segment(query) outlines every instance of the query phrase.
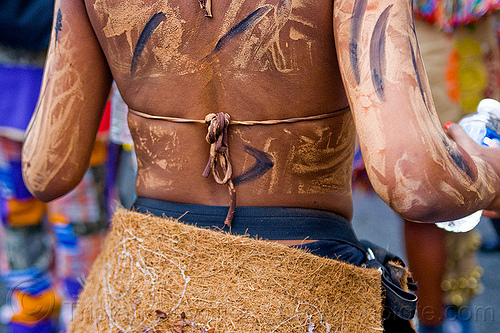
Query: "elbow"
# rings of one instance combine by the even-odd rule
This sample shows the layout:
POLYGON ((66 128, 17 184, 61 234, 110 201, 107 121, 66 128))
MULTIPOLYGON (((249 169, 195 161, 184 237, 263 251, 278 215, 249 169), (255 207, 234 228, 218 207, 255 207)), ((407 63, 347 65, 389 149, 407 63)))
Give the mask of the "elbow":
POLYGON ((393 196, 389 198, 382 198, 396 214, 405 220, 414 222, 433 223, 453 220, 462 217, 466 215, 466 205, 455 202, 444 196, 440 196, 437 191, 429 190, 426 194, 419 191, 408 191, 405 195, 397 196, 393 196))
POLYGON ((34 197, 39 200, 47 203, 58 198, 59 197, 63 195, 58 195, 49 191, 38 191, 31 188, 27 186, 28 189, 33 196, 34 197))
POLYGON ((400 209, 400 205, 397 203, 391 203, 390 206, 396 214, 400 216, 404 220, 415 222, 433 223, 447 220, 445 219, 440 219, 439 216, 441 215, 438 210, 439 205, 430 205, 416 204, 404 209, 400 209))
POLYGON ((31 194, 37 199, 43 202, 49 202, 58 198, 64 195, 69 192, 73 188, 65 189, 54 189, 54 187, 52 187, 48 189, 37 189, 36 187, 30 186, 27 183, 27 187, 31 194))
POLYGON ((35 181, 27 180, 25 176, 24 177, 26 186, 30 193, 36 198, 41 201, 45 202, 49 202, 63 196, 68 193, 75 188, 78 182, 69 182, 53 181, 49 182, 45 185, 35 181))
POLYGON ((52 175, 38 171, 38 173, 30 163, 23 161, 23 179, 26 187, 34 197, 44 202, 48 202, 58 198, 68 193, 76 187, 83 177, 83 174, 75 170, 70 177, 66 177, 59 172, 52 175))
POLYGON ((405 185, 400 182, 390 183, 385 186, 374 186, 375 190, 382 200, 399 216, 403 219, 409 221, 433 223, 440 221, 445 221, 450 213, 451 204, 432 186, 426 186, 421 182, 414 179, 405 185))
POLYGON ((394 144, 395 153, 388 155, 386 153, 385 165, 367 165, 367 171, 375 191, 386 204, 402 219, 410 221, 432 223, 450 220, 465 207, 458 207, 465 204, 459 199, 465 194, 455 187, 456 182, 453 175, 440 163, 429 157, 428 151, 424 150, 416 152, 407 151, 394 144))

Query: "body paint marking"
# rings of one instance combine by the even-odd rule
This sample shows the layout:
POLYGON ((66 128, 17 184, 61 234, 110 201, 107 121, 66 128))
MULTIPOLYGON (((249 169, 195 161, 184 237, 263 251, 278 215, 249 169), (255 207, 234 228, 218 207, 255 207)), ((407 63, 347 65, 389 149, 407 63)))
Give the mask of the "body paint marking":
POLYGON ((287 70, 287 61, 279 44, 279 35, 285 24, 289 21, 292 10, 292 0, 280 0, 278 4, 275 8, 276 13, 269 24, 262 28, 260 37, 257 43, 246 41, 251 43, 253 50, 251 51, 251 55, 246 62, 245 67, 252 63, 259 63, 267 52, 271 53, 272 62, 276 69, 281 70, 287 70))
POLYGON ((409 37, 409 42, 412 59, 413 66, 416 74, 416 77, 419 87, 424 103, 426 106, 427 110, 430 110, 427 106, 427 101, 425 96, 423 87, 421 79, 420 72, 418 68, 417 61, 414 48, 410 38, 409 37))
POLYGON ((288 17, 290 14, 292 10, 292 0, 280 0, 280 1, 277 7, 277 16, 280 17, 288 17))
POLYGON ((231 28, 225 35, 220 38, 215 47, 212 53, 213 54, 220 51, 229 41, 245 32, 246 31, 252 28, 261 21, 264 16, 274 7, 270 5, 266 5, 257 9, 236 25, 231 28))
POLYGON ((261 177, 269 171, 274 165, 271 155, 267 153, 252 147, 245 145, 244 149, 246 153, 247 153, 256 159, 255 163, 250 169, 246 171, 242 174, 232 179, 235 186, 261 177))
POLYGON ((160 23, 166 20, 166 16, 163 12, 159 12, 154 15, 147 23, 144 28, 137 42, 132 59, 131 66, 131 74, 133 75, 135 72, 145 45, 153 33, 160 23))
POLYGON ((464 157, 462 153, 459 148, 452 147, 449 143, 445 137, 442 138, 443 144, 444 144, 449 155, 457 166, 463 171, 467 174, 467 175, 472 181, 476 181, 477 179, 477 172, 474 172, 474 170, 469 163, 464 157))
POLYGON ((356 0, 354 4, 353 13, 351 20, 351 28, 350 35, 349 50, 351 66, 357 84, 360 85, 359 61, 358 56, 358 40, 361 28, 362 21, 363 15, 366 9, 367 4, 367 0, 356 0))
POLYGON ((370 44, 370 62, 372 77, 372 81, 376 93, 380 100, 385 100, 384 85, 384 81, 383 76, 385 75, 386 63, 385 51, 386 31, 390 9, 394 6, 390 5, 381 14, 375 25, 370 44))
POLYGON ((61 10, 59 7, 57 14, 56 21, 54 29, 55 31, 55 38, 56 42, 58 41, 58 37, 59 33, 62 29, 62 15, 61 10))

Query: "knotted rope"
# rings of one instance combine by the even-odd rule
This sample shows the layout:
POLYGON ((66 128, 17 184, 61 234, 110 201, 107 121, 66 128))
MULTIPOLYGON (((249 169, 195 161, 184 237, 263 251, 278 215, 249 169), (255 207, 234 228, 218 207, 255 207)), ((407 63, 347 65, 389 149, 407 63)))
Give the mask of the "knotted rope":
POLYGON ((231 199, 228 213, 224 222, 224 223, 230 227, 233 219, 236 205, 236 192, 233 183, 231 179, 232 175, 232 167, 229 156, 228 143, 228 129, 230 122, 230 115, 222 112, 216 114, 212 113, 207 115, 205 118, 205 122, 208 126, 208 132, 205 140, 210 144, 210 156, 202 176, 208 178, 212 174, 215 180, 219 184, 227 184, 231 199), (219 168, 222 172, 222 178, 219 172, 219 168))

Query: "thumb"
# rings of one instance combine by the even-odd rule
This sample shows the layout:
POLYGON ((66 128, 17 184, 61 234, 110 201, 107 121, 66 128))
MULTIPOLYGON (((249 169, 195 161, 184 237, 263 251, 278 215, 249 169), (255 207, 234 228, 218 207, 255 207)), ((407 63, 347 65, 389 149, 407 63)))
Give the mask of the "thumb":
POLYGON ((490 218, 496 219, 500 218, 500 212, 496 211, 487 210, 483 210, 482 216, 484 216, 490 218))
POLYGON ((477 145, 467 134, 460 125, 448 122, 444 126, 445 132, 449 137, 468 152, 474 151, 477 145))

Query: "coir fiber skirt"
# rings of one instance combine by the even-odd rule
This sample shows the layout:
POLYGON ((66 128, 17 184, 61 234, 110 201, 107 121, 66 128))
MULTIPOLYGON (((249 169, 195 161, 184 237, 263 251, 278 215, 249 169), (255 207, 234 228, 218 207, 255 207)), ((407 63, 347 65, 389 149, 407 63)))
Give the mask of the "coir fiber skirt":
POLYGON ((264 332, 350 332, 381 332, 382 307, 380 274, 376 271, 313 255, 303 250, 253 238, 204 229, 180 223, 176 221, 120 209, 113 216, 112 227, 102 252, 96 261, 84 287, 68 331, 72 333, 103 332, 123 333, 134 332, 171 333, 264 332))

